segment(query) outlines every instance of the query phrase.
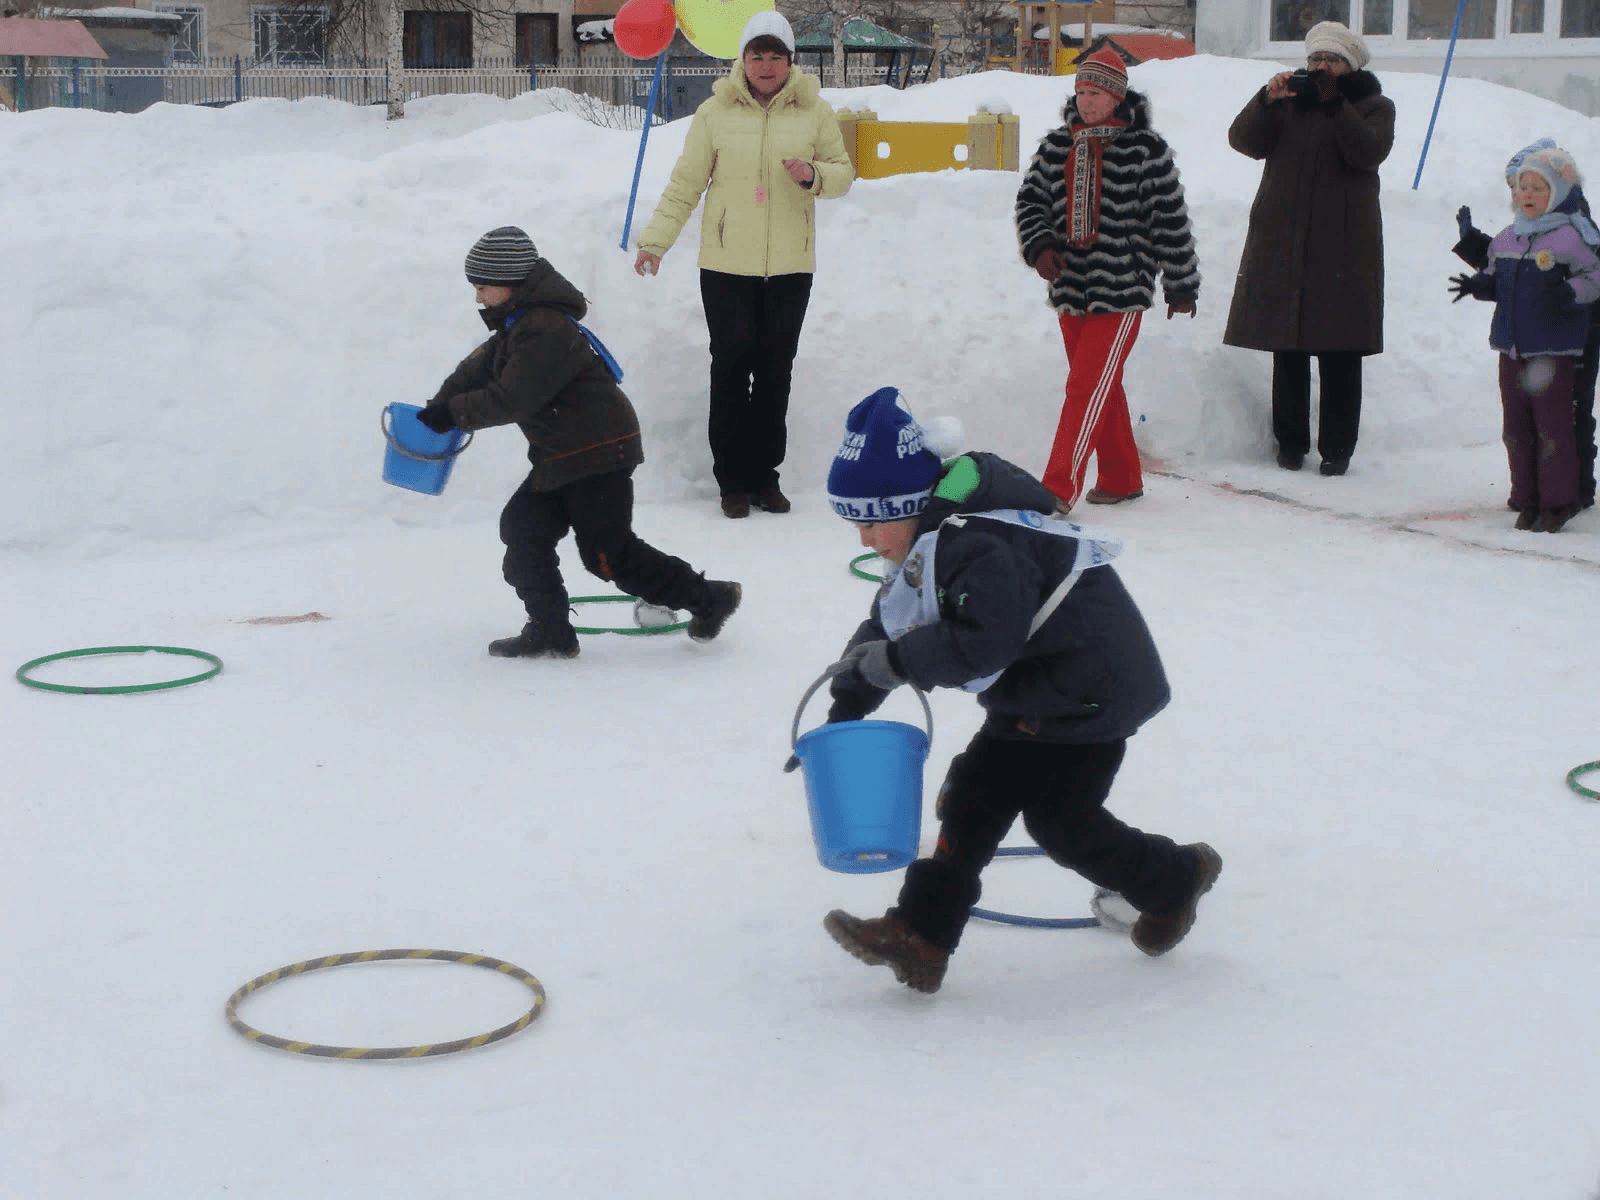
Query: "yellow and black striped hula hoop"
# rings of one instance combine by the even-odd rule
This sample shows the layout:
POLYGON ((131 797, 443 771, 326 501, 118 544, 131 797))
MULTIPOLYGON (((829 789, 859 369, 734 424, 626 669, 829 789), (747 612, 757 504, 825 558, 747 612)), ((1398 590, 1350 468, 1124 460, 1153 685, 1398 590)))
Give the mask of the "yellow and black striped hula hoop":
POLYGON ((542 985, 532 974, 508 962, 480 954, 424 949, 386 949, 333 955, 301 962, 263 974, 240 987, 229 998, 224 1012, 228 1023, 238 1032, 253 1042, 292 1053, 329 1058, 373 1060, 429 1057, 471 1049, 503 1039, 525 1028, 542 1013, 547 998, 542 985), (340 965, 398 959, 443 961, 487 968, 509 976, 526 985, 535 995, 534 1005, 517 1019, 487 1033, 437 1044, 366 1048, 314 1044, 290 1040, 257 1030, 238 1017, 237 1009, 246 998, 267 985, 290 976, 340 965))

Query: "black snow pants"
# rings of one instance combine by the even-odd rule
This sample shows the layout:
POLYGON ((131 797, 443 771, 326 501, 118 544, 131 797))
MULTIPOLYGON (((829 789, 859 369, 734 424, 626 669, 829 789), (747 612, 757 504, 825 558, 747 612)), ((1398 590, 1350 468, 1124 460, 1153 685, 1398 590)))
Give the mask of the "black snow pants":
POLYGON ((934 856, 910 864, 894 910, 889 910, 934 944, 953 951, 981 893, 980 876, 1020 812, 1028 832, 1053 861, 1118 894, 1140 911, 1169 912, 1181 907, 1192 888, 1197 864, 1194 856, 1167 837, 1145 833, 1118 820, 1103 807, 1124 755, 1125 740, 1091 744, 1048 743, 997 738, 980 732, 952 762, 941 792, 941 829, 934 856))
POLYGON ((632 530, 633 489, 630 469, 587 477, 548 491, 534 491, 527 479, 506 504, 500 519, 500 537, 506 548, 503 564, 504 579, 518 592, 534 625, 553 628, 568 622, 568 596, 560 573, 557 546, 570 529, 573 533, 581 562, 589 572, 650 603, 678 610, 694 610, 706 597, 706 580, 684 561, 661 552, 640 539, 632 530))

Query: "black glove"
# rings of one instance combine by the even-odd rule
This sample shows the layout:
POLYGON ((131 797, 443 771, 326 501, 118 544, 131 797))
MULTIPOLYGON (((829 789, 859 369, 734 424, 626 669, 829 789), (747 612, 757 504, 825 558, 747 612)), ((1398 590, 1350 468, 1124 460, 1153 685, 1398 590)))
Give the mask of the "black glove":
POLYGON ((839 662, 852 667, 856 675, 869 686, 888 692, 905 681, 894 658, 891 641, 885 640, 874 640, 861 643, 849 649, 839 662))
POLYGON ((1468 297, 1481 300, 1490 300, 1494 298, 1494 280, 1492 276, 1482 273, 1471 275, 1463 274, 1450 277, 1450 290, 1453 295, 1452 304, 1468 297))
POLYGON ((455 420, 448 407, 443 404, 427 406, 418 412, 417 418, 422 424, 435 433, 443 434, 457 427, 455 420))
POLYGON ((1472 220, 1471 212, 1468 206, 1463 205, 1457 210, 1456 217, 1459 238, 1465 242, 1476 230, 1472 220))

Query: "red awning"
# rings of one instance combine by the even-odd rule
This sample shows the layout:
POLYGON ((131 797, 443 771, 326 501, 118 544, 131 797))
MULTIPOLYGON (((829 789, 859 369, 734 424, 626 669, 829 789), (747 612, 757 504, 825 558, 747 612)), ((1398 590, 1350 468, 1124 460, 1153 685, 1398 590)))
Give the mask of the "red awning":
POLYGON ((25 56, 104 59, 108 56, 79 20, 46 20, 14 18, 0 18, 0 56, 25 56))

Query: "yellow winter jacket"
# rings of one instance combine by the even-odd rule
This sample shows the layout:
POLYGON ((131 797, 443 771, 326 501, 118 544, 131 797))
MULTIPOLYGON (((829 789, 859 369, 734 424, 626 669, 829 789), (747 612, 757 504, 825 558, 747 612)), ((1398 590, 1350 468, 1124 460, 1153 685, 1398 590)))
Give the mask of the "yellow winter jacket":
POLYGON ((855 178, 833 110, 820 96, 817 78, 794 69, 765 110, 751 93, 737 60, 729 75, 715 83, 712 97, 697 108, 681 155, 652 218, 635 240, 638 248, 661 256, 673 245, 704 193, 699 267, 736 275, 768 277, 794 273, 815 273, 815 200, 845 195, 855 178), (783 165, 783 158, 798 158, 811 164, 817 174, 809 189, 794 182, 783 165))

